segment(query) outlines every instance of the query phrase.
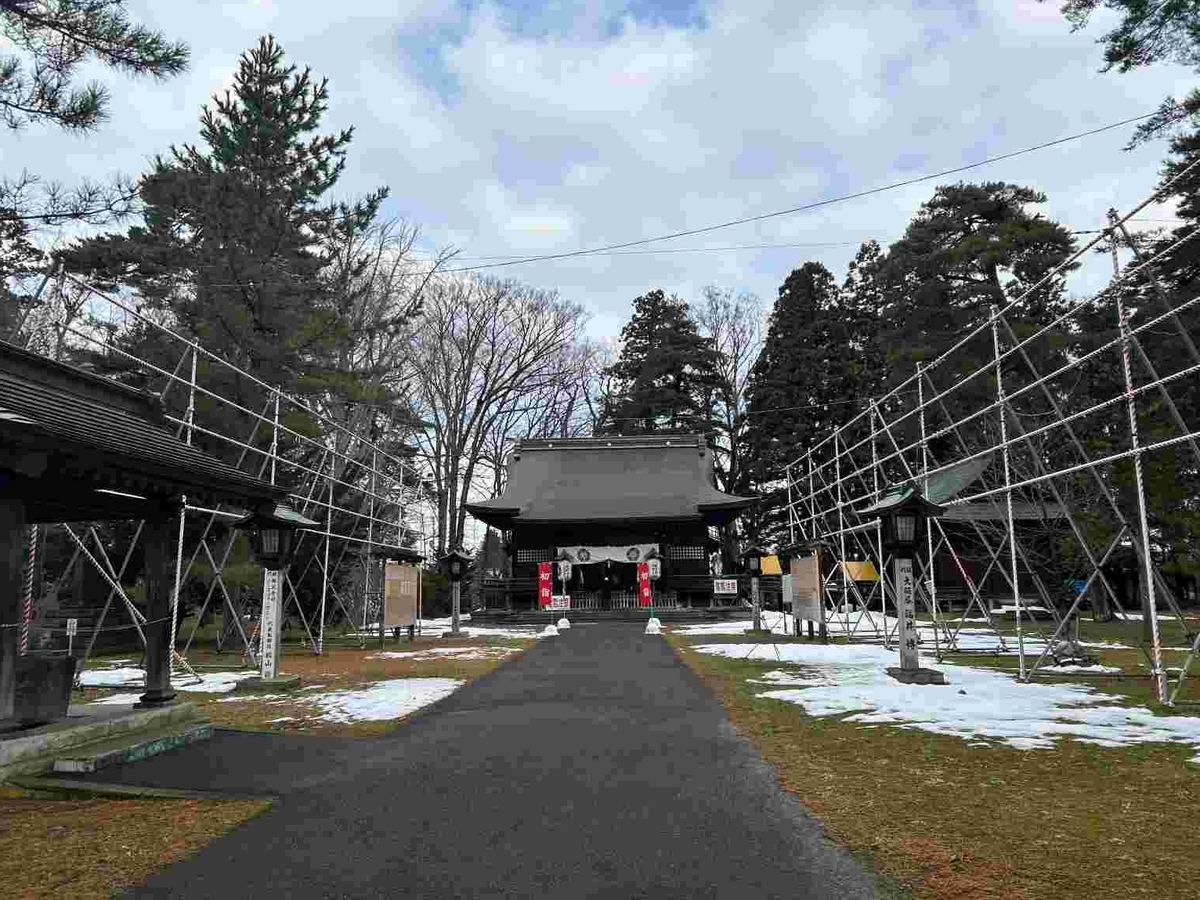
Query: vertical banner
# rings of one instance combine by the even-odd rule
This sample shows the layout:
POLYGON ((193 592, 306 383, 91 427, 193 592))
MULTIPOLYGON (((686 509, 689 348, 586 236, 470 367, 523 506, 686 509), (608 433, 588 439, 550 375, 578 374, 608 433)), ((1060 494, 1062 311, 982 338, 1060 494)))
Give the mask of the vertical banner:
POLYGON ((652 604, 651 584, 649 576, 649 565, 645 562, 640 562, 637 567, 639 607, 650 607, 652 604))
POLYGON ((898 637, 900 648, 901 668, 914 669, 919 668, 915 614, 913 574, 913 565, 911 559, 896 558, 894 562, 894 578, 899 616, 899 626, 898 637))
POLYGON ((547 609, 551 607, 553 591, 553 574, 551 562, 540 562, 538 566, 538 609, 547 609))
POLYGON ((277 676, 277 660, 279 645, 279 627, 282 572, 266 569, 263 573, 263 587, 262 610, 260 626, 260 676, 266 680, 277 676))

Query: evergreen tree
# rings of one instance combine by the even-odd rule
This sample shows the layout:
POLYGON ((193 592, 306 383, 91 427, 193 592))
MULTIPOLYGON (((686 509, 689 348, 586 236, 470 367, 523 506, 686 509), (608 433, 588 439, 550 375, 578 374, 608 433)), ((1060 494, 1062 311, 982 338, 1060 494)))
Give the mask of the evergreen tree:
MULTIPOLYGON (((124 0, 0 0, 0 35, 5 46, 0 54, 0 124, 15 132, 35 123, 51 123, 72 132, 90 131, 105 119, 109 94, 97 80, 80 87, 73 86, 79 67, 93 60, 129 74, 165 78, 183 72, 189 59, 187 46, 127 20, 124 0)), ((135 194, 125 178, 102 184, 85 180, 72 189, 42 184, 36 174, 0 172, 0 338, 20 341, 25 337, 13 329, 27 319, 46 259, 34 243, 36 224, 72 220, 98 223, 128 211, 135 194)))
POLYGON ((283 49, 270 37, 263 37, 257 47, 241 56, 233 87, 201 112, 201 133, 206 149, 185 145, 155 163, 140 185, 146 220, 123 235, 86 240, 63 255, 69 267, 103 281, 131 286, 153 307, 169 311, 174 322, 229 361, 258 372, 263 379, 298 390, 302 373, 336 335, 339 323, 320 274, 330 263, 329 248, 340 228, 366 228, 387 192, 382 189, 353 205, 320 204, 342 172, 353 129, 327 136, 315 135, 328 100, 327 81, 314 82, 309 69, 300 72, 285 63, 283 49))
MULTIPOLYGON (((1183 224, 1171 230, 1134 236, 1140 258, 1155 260, 1119 286, 1131 328, 1194 299, 1200 279, 1200 248, 1191 240, 1171 249, 1178 242, 1195 234, 1200 224, 1200 173, 1186 169, 1200 159, 1200 130, 1174 136, 1161 176, 1165 184, 1178 176, 1163 200, 1173 199, 1183 224)), ((1168 447, 1143 457, 1143 474, 1152 544, 1167 570, 1188 574, 1200 573, 1200 549, 1195 546, 1194 535, 1200 532, 1200 466, 1189 444, 1168 447)), ((1131 372, 1136 385, 1150 381, 1146 358, 1162 378, 1198 364, 1191 348, 1200 329, 1200 312, 1193 306, 1178 311, 1175 316, 1192 343, 1179 334, 1175 321, 1169 320, 1137 337, 1147 358, 1135 351, 1131 355, 1131 372)), ((1088 360, 1079 374, 1074 406, 1093 406, 1117 396, 1125 390, 1120 345, 1088 360)), ((1119 338, 1115 299, 1111 292, 1082 304, 1071 348, 1078 357, 1119 338)), ((1097 456, 1124 451, 1130 446, 1126 405, 1112 404, 1086 420, 1086 443, 1097 456)), ((1139 435, 1142 445, 1179 436, 1181 431, 1160 393, 1143 391, 1137 401, 1139 435)), ((1132 460, 1122 460, 1100 473, 1111 482, 1129 522, 1137 522, 1137 493, 1132 460)), ((1200 421, 1200 390, 1194 377, 1181 377, 1166 385, 1172 401, 1190 430, 1200 421)), ((1112 538, 1115 528, 1103 497, 1093 490, 1086 494, 1084 508, 1097 542, 1112 538)))
POLYGON ((613 380, 612 394, 606 400, 597 431, 610 434, 632 434, 658 431, 689 430, 707 432, 712 421, 708 402, 718 382, 717 356, 711 340, 700 335, 687 303, 676 296, 667 297, 661 289, 654 289, 634 300, 634 315, 621 331, 622 347, 618 361, 605 371, 613 380))
POLYGON ((806 449, 826 437, 832 429, 861 411, 863 402, 874 392, 878 379, 871 348, 874 273, 880 249, 872 242, 861 247, 844 290, 840 290, 832 274, 820 262, 807 262, 791 273, 781 286, 769 322, 764 346, 750 374, 747 446, 751 478, 762 498, 753 530, 757 540, 781 539, 785 518, 783 505, 786 499, 785 466, 800 457, 806 449))
POLYGON ((108 91, 96 81, 79 88, 72 88, 72 79, 80 65, 90 59, 133 74, 149 74, 163 79, 185 70, 189 51, 183 42, 171 42, 159 33, 128 21, 124 0, 0 0, 0 29, 10 46, 27 58, 16 55, 0 57, 0 119, 13 131, 32 122, 50 120, 67 129, 90 130, 105 118, 108 91))
MULTIPOLYGON (((1045 195, 1026 187, 1000 183, 942 185, 918 211, 900 240, 892 245, 878 271, 884 294, 880 337, 892 386, 912 376, 917 363, 934 361, 989 316, 989 306, 1003 307, 1035 286, 1074 251, 1074 238, 1065 227, 1026 208, 1046 201, 1045 195)), ((1039 287, 1013 308, 1008 318, 1021 339, 1065 309, 1065 271, 1039 287)), ((951 379, 967 374, 993 355, 991 331, 984 331, 959 350, 950 362, 953 370, 934 373, 934 381, 945 388, 951 379)), ((976 409, 994 397, 995 383, 981 376, 946 400, 945 407, 951 416, 976 409)), ((1062 360, 1057 350, 1044 343, 1028 350, 1043 371, 1062 360)), ((911 441, 916 432, 896 436, 911 441)), ((908 432, 917 424, 910 420, 908 432)))

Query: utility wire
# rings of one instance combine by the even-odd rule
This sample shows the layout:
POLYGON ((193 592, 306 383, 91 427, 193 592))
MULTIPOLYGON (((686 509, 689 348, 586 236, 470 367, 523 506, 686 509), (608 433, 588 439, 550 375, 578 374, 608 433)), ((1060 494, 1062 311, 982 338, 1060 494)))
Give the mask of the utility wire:
POLYGON ((1095 128, 967 164, 873 188, 808 203, 778 211, 736 219, 705 227, 680 231, 664 235, 560 253, 533 256, 502 262, 444 269, 443 272, 466 272, 536 262, 585 256, 689 236, 707 233, 732 227, 795 214, 851 200, 874 195, 944 177, 1105 132, 1149 118, 1158 111, 1128 118, 1095 128))

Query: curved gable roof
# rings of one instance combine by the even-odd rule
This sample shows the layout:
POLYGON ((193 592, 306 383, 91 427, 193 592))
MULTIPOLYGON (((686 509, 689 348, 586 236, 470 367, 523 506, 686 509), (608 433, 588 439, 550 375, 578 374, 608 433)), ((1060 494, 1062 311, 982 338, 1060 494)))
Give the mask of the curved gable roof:
POLYGON ((515 523, 545 523, 608 520, 684 520, 702 518, 714 525, 723 522, 751 504, 754 499, 726 494, 714 488, 712 481, 712 454, 701 435, 635 436, 519 441, 509 456, 507 490, 497 499, 467 505, 466 509, 482 521, 503 528, 515 523))

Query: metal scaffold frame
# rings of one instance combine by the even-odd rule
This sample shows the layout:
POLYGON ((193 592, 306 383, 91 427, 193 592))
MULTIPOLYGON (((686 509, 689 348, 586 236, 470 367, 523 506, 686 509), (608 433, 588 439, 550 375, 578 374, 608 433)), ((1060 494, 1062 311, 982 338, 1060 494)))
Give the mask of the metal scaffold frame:
MULTIPOLYGON (((337 611, 363 642, 367 625, 378 614, 381 555, 406 549, 422 532, 412 525, 423 517, 420 473, 371 437, 376 425, 385 434, 394 419, 383 410, 360 403, 340 422, 302 398, 293 396, 140 312, 133 305, 78 278, 60 273, 57 277, 88 293, 93 324, 55 323, 79 345, 119 359, 157 381, 166 419, 189 445, 198 436, 227 449, 237 467, 261 478, 290 485, 289 503, 302 514, 323 522, 320 528, 300 528, 293 557, 283 577, 283 617, 294 608, 313 653, 323 654, 329 612, 337 611), (114 341, 133 321, 180 350, 173 372, 118 347, 114 341), (256 411, 204 384, 199 363, 253 385, 267 397, 256 411), (234 425, 207 427, 197 416, 198 397, 228 412, 234 425), (353 548, 357 548, 350 561, 362 571, 349 585, 336 579, 353 548), (302 412, 310 434, 291 428, 281 410, 302 412), (315 564, 320 575, 319 593, 302 589, 315 564), (307 465, 305 455, 319 461, 307 465)), ((236 541, 236 532, 213 533, 219 520, 234 521, 248 512, 221 505, 209 509, 184 499, 179 515, 170 645, 176 647, 177 609, 182 593, 207 565, 207 591, 180 649, 172 653, 172 665, 193 673, 186 659, 214 596, 232 624, 247 664, 257 664, 258 615, 247 629, 247 609, 256 603, 256 596, 236 599, 223 577, 236 541)), ((35 553, 49 526, 31 529, 22 623, 22 652, 29 650, 29 631, 37 622, 41 603, 56 596, 82 559, 92 566, 110 588, 88 637, 79 669, 84 669, 102 631, 135 628, 144 647, 145 618, 131 599, 126 581, 145 523, 138 522, 117 566, 90 522, 78 531, 69 523, 60 523, 74 548, 64 568, 39 598, 34 596, 35 553), (105 627, 105 621, 117 599, 133 624, 105 627)))
POLYGON ((1085 598, 1100 595, 1123 619, 1128 617, 1104 568, 1118 548, 1130 552, 1140 575, 1146 638, 1143 647, 1160 703, 1175 704, 1200 647, 1200 630, 1186 619, 1155 558, 1143 467, 1153 455, 1179 447, 1200 470, 1200 422, 1188 423, 1170 389, 1200 376, 1200 353, 1181 314, 1200 304, 1200 296, 1173 299, 1156 281, 1150 266, 1200 236, 1198 227, 1149 257, 1131 237, 1124 223, 1166 192, 1169 182, 1122 217, 1111 211, 1105 228, 1031 288, 993 308, 940 356, 916 365, 916 371, 883 396, 866 401, 862 409, 785 467, 790 542, 820 541, 835 558, 823 578, 842 599, 830 616, 844 613, 845 635, 893 643, 887 608, 897 608, 878 520, 859 523, 852 512, 877 500, 887 484, 907 480, 927 489, 933 477, 970 471, 969 480, 945 502, 948 517, 932 520, 925 546, 918 548, 916 594, 931 620, 935 655, 961 651, 958 637, 975 610, 997 640, 992 652, 1010 651, 982 588, 993 575, 1010 590, 1020 679, 1031 680, 1062 641, 1077 643, 1079 612, 1085 598), (1112 247, 1113 280, 1090 304, 1072 303, 1047 323, 1021 321, 1020 303, 1096 247, 1112 247), (1057 597, 1021 520, 1049 530, 1070 550, 1075 580, 1073 601, 1057 597), (1189 640, 1188 653, 1172 691, 1163 665, 1160 614, 1177 618, 1189 640), (1121 377, 1112 395, 1071 409, 1071 387, 1104 363, 1121 377), (1075 355, 1057 350, 1079 335, 1084 312, 1111 316, 1116 336, 1075 355), (966 601, 960 617, 946 617, 940 607, 934 576, 938 557, 961 579, 966 601), (1153 347, 1162 347, 1166 327, 1172 350, 1186 349, 1186 362, 1162 368, 1147 350, 1145 335, 1154 334, 1153 347), (858 558, 877 565, 879 579, 865 592, 848 576, 846 563, 858 558), (1098 450, 1083 440, 1100 415, 1124 424, 1120 436, 1110 423, 1106 438, 1113 443, 1098 450), (1113 472, 1116 465, 1132 466, 1132 480, 1119 486, 1113 472), (1136 288, 1144 301, 1132 317, 1128 296, 1136 288), (1049 618, 1045 628, 1030 614, 1033 600, 1049 618), (1074 496, 1086 488, 1091 505, 1084 510, 1074 496), (851 600, 863 610, 853 622, 848 611, 851 600), (1118 247, 1133 255, 1122 270, 1118 247), (981 577, 972 577, 970 561, 984 567, 981 577))

